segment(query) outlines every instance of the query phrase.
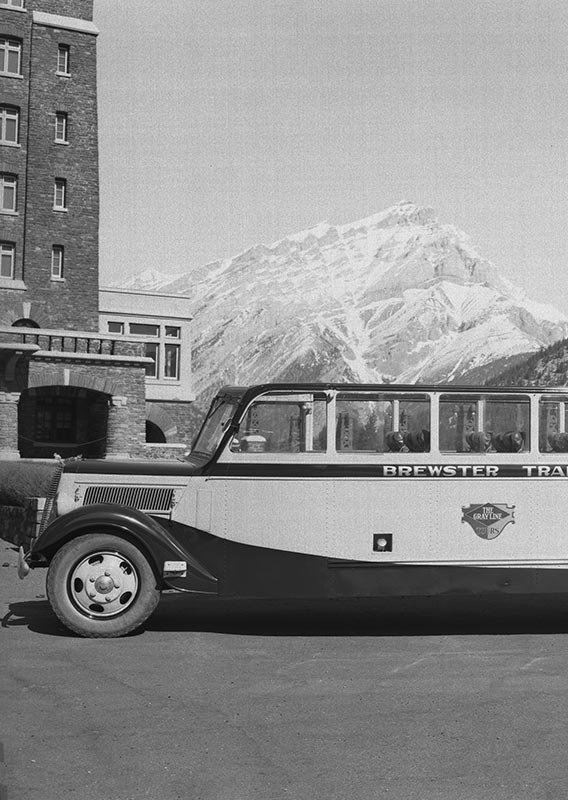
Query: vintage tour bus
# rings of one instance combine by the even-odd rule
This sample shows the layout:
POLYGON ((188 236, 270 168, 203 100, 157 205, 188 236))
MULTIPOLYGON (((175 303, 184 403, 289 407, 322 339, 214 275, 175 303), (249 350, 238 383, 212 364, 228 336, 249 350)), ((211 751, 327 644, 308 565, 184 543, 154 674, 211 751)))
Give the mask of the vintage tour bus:
POLYGON ((47 595, 56 614, 69 629, 87 637, 117 637, 139 627, 153 611, 164 589, 225 598, 329 598, 434 595, 456 593, 565 592, 568 588, 568 389, 331 384, 266 384, 248 388, 226 387, 216 395, 188 455, 178 462, 73 460, 62 463, 50 492, 39 532, 28 552, 20 552, 20 576, 34 568, 47 567, 47 595))

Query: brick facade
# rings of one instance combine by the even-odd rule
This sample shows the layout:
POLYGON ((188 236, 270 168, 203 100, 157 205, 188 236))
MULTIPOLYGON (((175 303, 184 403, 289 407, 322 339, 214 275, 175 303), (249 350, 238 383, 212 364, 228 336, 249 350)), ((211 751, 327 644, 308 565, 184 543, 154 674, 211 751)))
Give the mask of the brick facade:
POLYGON ((20 116, 19 146, 1 146, 2 171, 16 175, 18 180, 17 214, 1 214, 2 240, 15 244, 16 251, 14 280, 0 279, 0 325, 9 325, 19 318, 27 318, 44 327, 96 330, 98 326, 98 248, 99 200, 96 83, 96 37, 92 27, 93 0, 28 0, 24 13, 0 7, 0 34, 21 41, 22 53, 21 78, 0 75, 0 102, 18 108, 20 116), (56 179, 66 180, 66 210, 54 210, 54 188, 56 179), (63 278, 52 278, 52 246, 63 247, 63 278), (56 112, 67 114, 67 142, 55 142, 56 112), (57 73, 59 45, 69 47, 69 74, 57 73))
POLYGON ((51 457, 54 451, 66 456, 77 452, 94 457, 173 457, 191 445, 199 420, 192 410, 190 318, 186 310, 187 298, 149 296, 144 299, 139 294, 99 290, 98 265, 99 202, 96 52, 97 30, 93 23, 93 0, 26 0, 24 9, 0 5, 0 37, 20 46, 20 72, 0 71, 0 104, 18 113, 18 138, 0 141, 0 172, 17 179, 17 201, 15 210, 0 207, 0 241, 14 248, 13 276, 0 274, 0 458, 51 457), (161 333, 154 365, 160 362, 159 374, 150 375, 148 354, 152 339, 134 341, 135 336, 110 337, 111 323, 121 318, 126 311, 124 330, 127 334, 131 322, 159 324, 161 333), (166 440, 153 446, 146 442, 146 421, 166 440), (52 249, 63 248, 62 275, 53 270, 52 249), (55 184, 64 181, 65 203, 56 202, 55 184), (61 432, 60 443, 49 427, 61 432), (69 56, 66 64, 60 57, 62 52, 69 56), (99 314, 99 300, 105 299, 99 314))
POLYGON ((38 11, 55 15, 80 19, 91 21, 93 18, 93 0, 26 0, 26 8, 32 11, 38 11))
POLYGON ((0 329, 0 415, 0 458, 36 457, 50 457, 57 453, 65 457, 76 454, 93 457, 142 457, 145 453, 145 369, 148 359, 144 357, 144 343, 130 340, 116 341, 88 332, 78 333, 18 328, 0 329), (58 428, 64 429, 63 435, 59 435, 58 428))
POLYGON ((202 422, 202 412, 198 411, 193 403, 167 402, 160 402, 146 401, 146 419, 158 425, 165 435, 168 442, 174 442, 183 443, 189 448, 202 422))

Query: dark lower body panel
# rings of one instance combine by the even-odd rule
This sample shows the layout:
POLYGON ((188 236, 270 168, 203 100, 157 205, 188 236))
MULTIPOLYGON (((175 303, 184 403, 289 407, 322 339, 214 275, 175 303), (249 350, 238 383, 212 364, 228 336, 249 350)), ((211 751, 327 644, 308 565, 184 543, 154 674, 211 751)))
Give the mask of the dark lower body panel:
MULTIPOLYGON (((220 597, 260 599, 327 598, 414 597, 421 596, 568 593, 568 570, 540 568, 446 566, 384 564, 345 560, 289 552, 236 543, 187 527, 177 525, 170 531, 180 545, 218 579, 217 593, 220 597)), ((169 587, 192 591, 191 578, 172 578, 167 581, 169 587)))

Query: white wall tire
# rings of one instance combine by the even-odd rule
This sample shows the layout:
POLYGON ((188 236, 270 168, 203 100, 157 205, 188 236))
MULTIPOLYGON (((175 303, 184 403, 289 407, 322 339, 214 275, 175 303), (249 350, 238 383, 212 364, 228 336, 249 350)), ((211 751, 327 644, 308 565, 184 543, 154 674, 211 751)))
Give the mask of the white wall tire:
POLYGON ((65 626, 81 636, 99 638, 120 637, 138 628, 151 614, 159 601, 160 593, 154 571, 144 554, 132 543, 115 535, 103 533, 82 535, 68 542, 56 553, 49 567, 47 579, 47 595, 54 612, 65 626))

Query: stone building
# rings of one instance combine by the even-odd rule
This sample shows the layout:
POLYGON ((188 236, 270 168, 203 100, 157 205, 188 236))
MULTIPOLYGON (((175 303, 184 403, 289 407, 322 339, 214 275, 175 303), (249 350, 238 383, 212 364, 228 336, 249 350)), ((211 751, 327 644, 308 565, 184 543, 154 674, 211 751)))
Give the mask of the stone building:
POLYGON ((187 444, 188 428, 184 421, 191 394, 189 323, 182 303, 164 302, 161 318, 159 301, 120 292, 99 292, 99 200, 96 59, 97 30, 93 22, 93 0, 0 0, 0 457, 38 457, 77 454, 112 457, 169 454, 187 444), (99 322, 99 295, 104 303, 99 322))
POLYGON ((145 366, 145 401, 146 451, 156 455, 162 453, 171 455, 175 443, 186 449, 195 432, 195 419, 190 405, 195 398, 193 389, 191 363, 191 318, 189 310, 190 298, 182 295, 170 295, 112 288, 101 288, 99 292, 99 321, 101 333, 123 337, 129 336, 135 339, 143 338, 143 354, 148 360, 145 366))

